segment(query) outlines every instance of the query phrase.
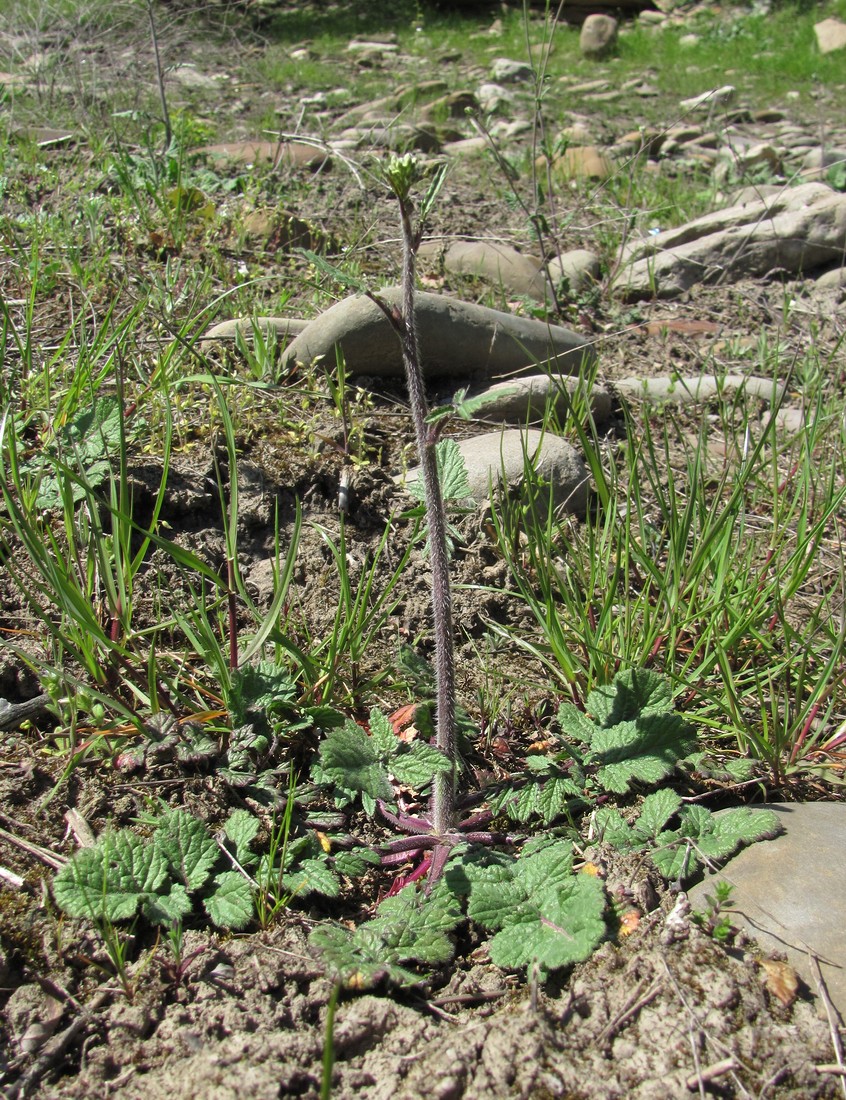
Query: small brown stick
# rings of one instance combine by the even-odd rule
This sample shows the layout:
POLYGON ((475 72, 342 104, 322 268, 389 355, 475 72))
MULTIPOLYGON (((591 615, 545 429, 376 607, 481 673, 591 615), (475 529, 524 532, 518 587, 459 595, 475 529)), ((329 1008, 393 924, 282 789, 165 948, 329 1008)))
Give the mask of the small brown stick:
POLYGON ((659 977, 643 994, 646 978, 640 981, 623 1008, 603 1029, 599 1035, 597 1042, 602 1045, 613 1039, 621 1028, 635 1016, 656 997, 663 987, 663 982, 659 977))
MULTIPOLYGON (((819 964, 818 958, 813 952, 809 951, 809 961, 819 994, 825 1008, 838 1071, 841 1078, 841 1087, 844 1097, 846 1097, 846 1067, 842 1042, 838 1025, 838 1014, 830 998, 819 964)), ((819 1066, 816 1071, 820 1072, 819 1066)))
POLYGON ((5 840, 14 846, 41 860, 49 866, 56 870, 61 870, 68 862, 67 858, 31 842, 22 839, 4 829, 0 828, 0 839, 5 840))
POLYGON ((24 887, 25 879, 20 876, 6 867, 0 866, 0 879, 9 886, 18 891, 24 887))
POLYGON ((735 1071, 739 1068, 737 1063, 733 1058, 729 1057, 706 1067, 701 1068, 698 1073, 688 1077, 685 1082, 686 1087, 692 1091, 713 1081, 727 1073, 735 1071))
POLYGON ((83 816, 76 809, 72 808, 65 812, 65 819, 70 830, 72 831, 77 842, 80 847, 93 847, 96 843, 96 839, 92 829, 83 816))
POLYGON ((116 990, 109 988, 103 990, 88 1003, 80 1014, 59 1034, 47 1043, 27 1073, 12 1086, 7 1095, 7 1100, 22 1100, 31 1095, 41 1080, 60 1060, 71 1045, 90 1025, 96 1012, 105 1005, 116 990))

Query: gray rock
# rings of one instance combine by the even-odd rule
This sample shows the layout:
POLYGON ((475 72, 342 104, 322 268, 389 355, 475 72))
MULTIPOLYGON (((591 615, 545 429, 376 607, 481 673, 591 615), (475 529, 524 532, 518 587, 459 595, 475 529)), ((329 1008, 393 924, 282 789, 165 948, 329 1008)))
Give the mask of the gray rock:
POLYGON ((613 53, 617 46, 618 26, 617 20, 606 14, 591 14, 585 19, 580 33, 579 46, 582 53, 585 57, 596 60, 602 59, 613 53))
POLYGON ((496 58, 492 66, 492 75, 494 83, 507 84, 519 83, 533 80, 533 68, 526 62, 504 58, 496 58))
POLYGON ((481 110, 487 114, 494 114, 508 109, 511 102, 510 94, 502 85, 494 83, 484 83, 477 89, 477 97, 481 110))
POLYGON ((814 25, 814 30, 819 50, 823 54, 846 48, 846 23, 836 18, 829 18, 814 25))
POLYGON ((576 249, 564 253, 550 260, 548 264, 549 277, 556 286, 566 282, 567 294, 578 296, 598 283, 601 273, 600 259, 594 252, 585 249, 576 249))
POLYGON ((760 277, 775 269, 806 274, 840 259, 846 247, 846 196, 821 183, 811 183, 784 190, 772 198, 719 210, 684 225, 631 244, 624 253, 617 285, 629 299, 655 295, 664 298, 675 297, 697 283, 725 283, 748 277, 760 277))
POLYGON ((274 332, 278 339, 292 339, 297 336, 308 326, 309 322, 301 319, 268 317, 244 318, 228 320, 214 325, 201 337, 201 341, 222 340, 234 340, 239 333, 250 339, 254 336, 254 324, 264 333, 274 332))
POLYGON ((445 155, 455 157, 484 152, 488 147, 488 139, 482 136, 478 136, 455 141, 444 144, 442 151, 445 155))
MULTIPOLYGON (((507 245, 486 241, 460 241, 450 244, 441 257, 445 271, 479 277, 512 294, 526 295, 540 301, 544 300, 547 285, 540 260, 524 255, 507 245)), ((440 248, 436 241, 422 245, 420 252, 421 259, 433 258, 440 248)))
POLYGON ((809 150, 802 159, 802 175, 809 179, 816 179, 824 177, 829 168, 839 164, 846 164, 846 149, 818 146, 809 150))
POLYGON ((836 288, 846 286, 846 267, 840 267, 826 272, 818 277, 815 281, 816 287, 824 289, 836 288))
POLYGON ((175 80, 185 88, 206 90, 219 88, 221 84, 229 80, 229 76, 224 73, 212 75, 204 74, 192 63, 185 62, 168 69, 168 77, 175 80))
MULTIPOLYGON (((583 363, 592 363, 596 355, 591 345, 571 330, 435 294, 417 293, 416 312, 424 371, 428 377, 467 377, 478 373, 487 377, 535 369, 541 364, 563 374, 578 374, 583 363)), ((404 372, 398 336, 380 308, 364 295, 355 295, 340 302, 310 323, 281 356, 283 369, 297 362, 309 363, 319 357, 333 357, 336 345, 342 349, 348 373, 400 378, 404 372)), ((401 302, 400 288, 394 287, 379 291, 380 297, 391 306, 401 302)))
MULTIPOLYGON (((479 504, 489 500, 491 488, 503 483, 516 489, 524 479, 527 460, 549 487, 554 507, 563 509, 578 516, 584 515, 588 502, 589 474, 583 459, 574 448, 560 437, 533 429, 522 430, 514 428, 488 433, 459 442, 459 447, 464 458, 472 497, 479 504)), ((419 468, 408 471, 406 483, 419 478, 419 468)))
POLYGON ((680 106, 684 111, 709 111, 719 107, 727 107, 734 102, 736 95, 736 88, 731 85, 726 85, 719 88, 713 89, 691 98, 681 101, 680 106))
POLYGON ((751 184, 742 188, 732 195, 728 205, 735 206, 740 206, 761 201, 776 196, 783 191, 783 186, 776 184, 751 184))
MULTIPOLYGON (((543 374, 514 379, 488 387, 476 396, 485 398, 485 404, 480 408, 478 416, 487 421, 500 421, 519 425, 540 422, 545 415, 548 407, 552 407, 562 423, 572 407, 572 400, 580 385, 576 378, 562 378, 543 374)), ((602 387, 592 386, 589 395, 591 417, 596 424, 602 424, 610 418, 613 405, 610 393, 602 387)))
POLYGON ((701 375, 682 377, 671 377, 665 376, 641 378, 631 377, 615 381, 615 388, 621 394, 634 398, 640 398, 649 402, 678 403, 705 402, 721 396, 729 397, 742 390, 750 395, 766 401, 780 401, 784 394, 784 386, 764 377, 728 374, 723 376, 701 375))
POLYGON ((723 870, 710 875, 688 893, 695 908, 703 908, 706 893, 713 893, 714 879, 725 879, 734 885, 732 920, 743 925, 767 952, 785 952, 789 961, 816 995, 818 986, 808 961, 809 950, 818 956, 820 968, 830 997, 842 1017, 846 1018, 846 920, 846 879, 843 874, 843 854, 846 843, 846 803, 810 803, 802 804, 777 804, 766 807, 776 812, 786 831, 776 839, 751 845, 728 862, 723 870))

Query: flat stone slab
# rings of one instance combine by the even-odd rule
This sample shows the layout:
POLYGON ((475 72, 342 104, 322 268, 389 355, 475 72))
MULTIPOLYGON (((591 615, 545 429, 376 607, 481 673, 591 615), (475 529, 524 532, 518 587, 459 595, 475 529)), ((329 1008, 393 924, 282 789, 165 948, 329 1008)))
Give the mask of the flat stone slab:
MULTIPOLYGON (((416 296, 416 314, 423 369, 427 378, 450 377, 463 379, 477 375, 487 377, 504 376, 541 368, 565 374, 576 374, 595 359, 594 349, 582 336, 566 328, 494 310, 441 295, 419 292, 416 296)), ((367 295, 356 295, 339 302, 313 321, 289 346, 281 359, 283 369, 298 363, 309 364, 321 356, 333 364, 336 346, 342 350, 348 374, 381 377, 403 377, 404 371, 399 337, 384 313, 367 295)), ((389 307, 399 306, 402 299, 400 287, 389 287, 377 293, 389 307)))
MULTIPOLYGON (((479 504, 490 500, 491 490, 503 482, 512 488, 518 487, 525 477, 527 459, 535 471, 549 486, 554 506, 583 517, 587 506, 590 477, 582 456, 568 443, 558 436, 533 429, 510 428, 479 435, 459 442, 458 446, 464 458, 472 498, 479 504)), ((394 478, 398 484, 415 481, 419 476, 419 467, 408 471, 405 478, 394 478)))
POLYGON ((816 996, 818 987, 809 964, 808 951, 815 953, 830 997, 842 1018, 846 1020, 846 876, 844 872, 844 852, 846 848, 846 803, 771 804, 766 807, 776 812, 786 832, 774 839, 748 846, 721 869, 690 890, 689 896, 694 908, 704 908, 706 893, 713 893, 715 879, 733 883, 731 920, 743 925, 766 952, 782 952, 816 996))

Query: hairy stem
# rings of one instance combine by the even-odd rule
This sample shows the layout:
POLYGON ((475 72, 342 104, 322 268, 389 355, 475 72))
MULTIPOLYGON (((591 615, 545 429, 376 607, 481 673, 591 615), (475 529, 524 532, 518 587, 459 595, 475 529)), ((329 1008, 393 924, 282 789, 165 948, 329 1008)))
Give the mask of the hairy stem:
POLYGON ((426 424, 427 408, 415 316, 415 261, 419 238, 412 226, 410 201, 403 195, 398 195, 402 227, 403 248, 401 337, 406 378, 423 482, 428 523, 432 573, 432 604, 435 647, 437 745, 452 763, 451 772, 435 777, 432 807, 433 832, 442 835, 451 829, 454 821, 456 756, 455 683, 451 588, 449 574, 446 509, 444 505, 437 466, 435 441, 426 424))

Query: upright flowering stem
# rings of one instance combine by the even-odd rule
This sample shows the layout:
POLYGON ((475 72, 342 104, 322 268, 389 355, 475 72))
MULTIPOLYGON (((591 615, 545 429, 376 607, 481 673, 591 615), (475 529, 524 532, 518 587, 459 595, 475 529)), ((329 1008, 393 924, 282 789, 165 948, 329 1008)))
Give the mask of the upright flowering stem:
POLYGON ((446 513, 437 465, 435 436, 427 423, 427 407, 415 315, 415 260, 422 230, 422 220, 415 231, 412 222, 413 206, 409 194, 416 167, 412 158, 393 158, 388 169, 388 180, 398 199, 401 220, 403 249, 402 288, 402 316, 392 318, 401 338, 404 365, 425 496, 432 575, 432 606, 435 647, 437 747, 453 763, 451 772, 435 777, 432 807, 432 823, 434 835, 444 835, 454 827, 456 771, 456 713, 452 605, 449 569, 446 513))

